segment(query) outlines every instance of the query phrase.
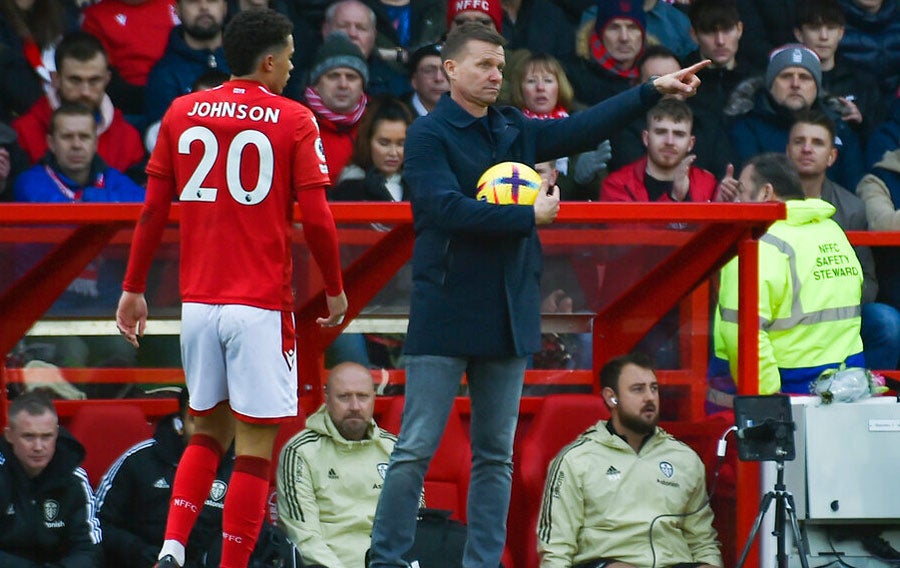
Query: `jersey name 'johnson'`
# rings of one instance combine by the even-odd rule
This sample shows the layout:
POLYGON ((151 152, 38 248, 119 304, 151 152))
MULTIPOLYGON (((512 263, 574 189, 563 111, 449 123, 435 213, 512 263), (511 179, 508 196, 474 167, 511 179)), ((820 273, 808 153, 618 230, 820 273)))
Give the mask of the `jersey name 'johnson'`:
POLYGON ((195 116, 204 117, 226 117, 259 122, 278 123, 280 114, 280 109, 275 109, 270 107, 252 106, 225 101, 196 101, 190 111, 186 116, 191 117, 195 116))

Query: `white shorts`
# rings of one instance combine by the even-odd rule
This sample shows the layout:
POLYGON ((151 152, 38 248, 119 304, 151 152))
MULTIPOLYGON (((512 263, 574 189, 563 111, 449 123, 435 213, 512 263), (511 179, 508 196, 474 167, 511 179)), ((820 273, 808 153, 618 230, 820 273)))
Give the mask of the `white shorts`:
POLYGON ((298 409, 298 382, 296 368, 296 342, 293 313, 233 304, 217 305, 184 302, 182 309, 181 351, 192 412, 202 415, 226 400, 239 420, 264 423, 277 419, 296 416, 298 409))

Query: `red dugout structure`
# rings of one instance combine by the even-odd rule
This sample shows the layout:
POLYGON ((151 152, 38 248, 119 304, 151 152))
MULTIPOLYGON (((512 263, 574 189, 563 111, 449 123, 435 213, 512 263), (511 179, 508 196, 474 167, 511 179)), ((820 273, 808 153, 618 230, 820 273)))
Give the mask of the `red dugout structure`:
MULTIPOLYGON (((662 385, 680 389, 686 396, 678 417, 696 420, 703 416, 708 355, 709 279, 735 254, 742 256, 740 322, 742 331, 740 348, 741 394, 755 394, 758 388, 757 360, 757 239, 774 220, 785 218, 784 204, 677 204, 563 203, 556 224, 539 230, 551 277, 561 266, 582 291, 584 306, 575 314, 545 314, 544 330, 592 332, 592 370, 529 371, 527 383, 545 386, 561 383, 596 390, 596 372, 609 358, 631 350, 662 317, 680 305, 682 329, 691 330, 680 338, 681 369, 659 372, 662 385)), ((0 204, 0 350, 8 354, 81 272, 97 255, 124 260, 140 205, 106 204, 0 204), (41 242, 49 252, 21 275, 14 269, 17 246, 41 242)), ((327 311, 319 274, 310 270, 301 230, 296 231, 298 366, 302 405, 308 414, 322 402, 323 352, 342 330, 365 318, 401 326, 406 316, 400 309, 374 315, 370 304, 411 258, 414 234, 409 204, 332 203, 345 258, 354 256, 343 272, 351 310, 340 328, 319 328, 314 319, 327 311)), ((758 473, 754 463, 737 466, 737 536, 749 534, 758 503, 758 473)), ((182 379, 178 369, 85 370, 64 370, 68 380, 115 381, 170 382, 182 379)), ((176 276, 179 206, 174 205, 160 254, 162 279, 176 276)), ((171 283, 151 296, 151 326, 176 314, 178 300, 171 283)), ((0 400, 5 406, 6 382, 22 380, 22 371, 0 364, 0 400)), ((171 411, 171 401, 138 400, 149 417, 171 411)), ((73 413, 75 406, 102 401, 62 403, 61 414, 73 413)), ((108 321, 109 335, 115 332, 114 313, 96 315, 108 321)), ((533 412, 539 402, 523 400, 523 413, 533 412)), ((389 381, 402 382, 402 371, 387 372, 389 381)), ((294 219, 303 223, 298 209, 294 219)))

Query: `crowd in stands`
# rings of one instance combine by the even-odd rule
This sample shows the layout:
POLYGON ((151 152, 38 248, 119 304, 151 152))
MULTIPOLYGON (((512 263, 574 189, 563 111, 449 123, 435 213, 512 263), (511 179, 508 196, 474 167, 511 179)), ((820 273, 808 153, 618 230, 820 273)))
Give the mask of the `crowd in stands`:
MULTIPOLYGON (((745 163, 762 152, 803 151, 790 137, 797 113, 818 112, 834 127, 821 196, 853 204, 853 222, 838 221, 847 230, 893 227, 883 220, 893 204, 855 201, 857 188, 869 190, 875 179, 891 184, 891 157, 900 144, 900 48, 894 32, 900 27, 900 3, 896 0, 693 0, 689 1, 487 0, 335 0, 259 1, 163 0, 75 2, 67 0, 5 0, 0 3, 0 63, 4 70, 0 91, 0 201, 139 201, 145 166, 163 113, 177 95, 219 84, 229 73, 222 51, 222 30, 236 12, 267 6, 288 15, 294 26, 294 69, 284 93, 310 107, 318 120, 332 183, 330 200, 408 200, 402 173, 404 131, 413 118, 427 114, 449 87, 441 66, 441 42, 450 28, 471 21, 496 29, 506 38, 506 71, 500 99, 536 119, 562 118, 646 80, 707 58, 712 63, 698 74, 703 83, 697 95, 680 104, 664 100, 659 109, 623 128, 592 151, 558 159, 553 165, 563 200, 729 202, 737 199, 737 174, 745 163), (51 148, 51 118, 57 110, 81 104, 96 117, 96 153, 89 178, 69 178, 51 148), (135 184, 126 191, 116 189, 122 173, 135 184)), ((900 303, 890 248, 878 247, 873 255, 863 250, 866 285, 862 300, 877 332, 864 324, 864 338, 888 337, 892 346, 885 352, 870 338, 865 351, 881 368, 896 369, 900 303)), ((344 336, 332 349, 336 359, 372 364, 372 344, 344 336)))

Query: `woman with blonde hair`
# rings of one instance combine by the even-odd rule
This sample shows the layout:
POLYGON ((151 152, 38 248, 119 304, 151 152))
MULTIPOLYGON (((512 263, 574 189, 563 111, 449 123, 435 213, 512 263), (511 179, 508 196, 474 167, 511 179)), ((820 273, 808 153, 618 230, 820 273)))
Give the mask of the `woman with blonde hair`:
MULTIPOLYGON (((559 61, 551 55, 538 53, 525 55, 510 74, 509 79, 510 102, 530 118, 541 119, 555 119, 567 117, 573 109, 574 91, 559 61)), ((563 200, 597 200, 599 187, 598 174, 606 168, 606 164, 611 156, 610 144, 605 140, 593 151, 580 154, 572 158, 561 158, 556 161, 557 181, 563 200)))
POLYGON ((574 99, 574 91, 559 61, 550 54, 531 54, 526 57, 510 77, 510 91, 511 103, 531 118, 562 118, 568 116, 574 99))

